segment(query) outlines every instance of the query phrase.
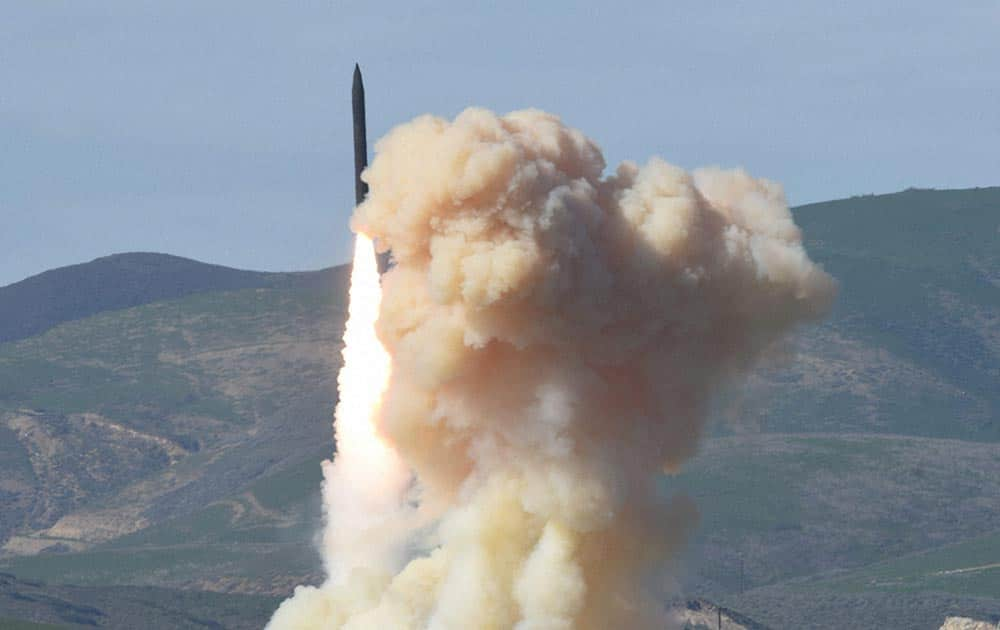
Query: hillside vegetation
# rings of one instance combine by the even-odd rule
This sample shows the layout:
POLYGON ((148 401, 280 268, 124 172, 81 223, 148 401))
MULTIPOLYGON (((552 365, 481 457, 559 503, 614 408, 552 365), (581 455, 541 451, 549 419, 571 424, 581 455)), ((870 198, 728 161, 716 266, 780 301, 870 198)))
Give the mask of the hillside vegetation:
POLYGON ((4 467, 0 490, 5 507, 0 518, 0 539, 9 553, 32 553, 54 546, 56 550, 78 549, 135 531, 230 496, 259 477, 316 454, 320 446, 332 454, 331 412, 335 399, 335 371, 344 316, 338 294, 300 289, 246 289, 238 291, 194 294, 184 298, 104 313, 61 325, 41 335, 0 345, 0 457, 4 467))
POLYGON ((1000 439, 1000 224, 1000 187, 954 191, 910 190, 890 195, 865 196, 795 208, 796 221, 803 229, 810 254, 840 281, 842 289, 828 322, 798 338, 799 358, 789 367, 763 373, 764 386, 753 390, 750 410, 759 425, 769 431, 870 432, 993 441, 1000 439))

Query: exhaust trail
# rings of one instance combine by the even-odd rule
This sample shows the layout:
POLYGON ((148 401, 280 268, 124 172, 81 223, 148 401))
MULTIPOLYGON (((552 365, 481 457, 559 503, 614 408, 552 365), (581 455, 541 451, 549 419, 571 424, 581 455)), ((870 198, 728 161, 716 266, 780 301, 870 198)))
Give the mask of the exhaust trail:
POLYGON ((394 534, 394 520, 401 516, 403 495, 411 477, 409 469, 377 432, 375 420, 391 371, 390 357, 376 335, 375 328, 381 301, 381 291, 373 241, 363 234, 357 234, 349 295, 349 312, 343 339, 343 364, 338 376, 339 401, 336 408, 334 426, 337 451, 335 459, 323 463, 323 498, 327 524, 323 537, 324 560, 331 582, 340 583, 355 569, 388 570, 395 566, 399 552, 394 534))
POLYGON ((357 413, 337 410, 338 443, 345 423, 366 419, 359 448, 344 446, 326 470, 327 561, 332 577, 321 587, 301 587, 275 612, 271 629, 528 630, 661 629, 668 625, 661 602, 671 559, 696 522, 696 510, 688 499, 662 500, 655 485, 663 470, 678 470, 696 451, 713 395, 741 378, 796 326, 824 316, 835 294, 835 281, 809 259, 779 185, 736 170, 704 169, 688 172, 656 158, 641 166, 626 161, 608 176, 599 146, 552 115, 531 109, 502 116, 472 107, 451 121, 426 115, 391 131, 376 147, 376 158, 364 174, 371 191, 352 217, 352 228, 392 252, 395 266, 382 277, 382 299, 350 297, 364 302, 365 339, 379 341, 389 357, 375 397, 372 378, 341 379, 341 397, 360 387, 357 413))

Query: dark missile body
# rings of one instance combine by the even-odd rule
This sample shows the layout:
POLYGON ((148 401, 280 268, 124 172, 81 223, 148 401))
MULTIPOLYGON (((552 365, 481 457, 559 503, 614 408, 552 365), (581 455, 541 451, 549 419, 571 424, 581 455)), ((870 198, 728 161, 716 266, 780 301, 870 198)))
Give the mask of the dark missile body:
MULTIPOLYGON (((367 165, 367 144, 366 121, 364 89, 362 75, 358 64, 356 63, 353 76, 352 93, 353 127, 354 135, 355 183, 356 205, 361 205, 368 193, 368 185, 362 180, 361 175, 367 165)), ((377 255, 377 260, 380 273, 387 271, 391 265, 391 256, 389 252, 384 252, 377 255)))
POLYGON ((356 204, 361 204, 368 193, 368 186, 360 177, 367 164, 367 146, 364 86, 360 69, 356 63, 353 76, 352 97, 354 144, 355 182, 356 204))

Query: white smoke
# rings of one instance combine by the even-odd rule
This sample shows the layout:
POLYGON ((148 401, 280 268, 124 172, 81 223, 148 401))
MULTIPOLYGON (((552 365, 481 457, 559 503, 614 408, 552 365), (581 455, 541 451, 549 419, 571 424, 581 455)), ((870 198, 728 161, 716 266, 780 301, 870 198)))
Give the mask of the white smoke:
MULTIPOLYGON (((605 165, 599 147, 555 117, 535 110, 500 116, 481 109, 467 109, 452 122, 426 115, 394 130, 377 145, 375 161, 366 172, 370 198, 356 210, 352 226, 392 250, 396 264, 383 278, 378 335, 392 359, 391 377, 381 402, 372 403, 374 427, 414 476, 420 523, 433 523, 409 541, 418 550, 401 571, 365 561, 369 548, 328 545, 328 553, 358 555, 347 563, 328 557, 328 565, 355 568, 319 588, 299 588, 270 623, 273 629, 651 629, 667 624, 655 579, 694 522, 693 507, 684 501, 663 504, 654 488, 660 472, 676 469, 695 452, 713 391, 743 374, 795 325, 822 316, 834 294, 834 281, 808 259, 779 185, 743 173, 709 168, 689 173, 656 158, 642 167, 627 162, 603 179, 605 165)), ((339 494, 389 497, 390 503, 374 513, 401 514, 403 482, 394 480, 388 493, 366 466, 327 476, 327 500, 339 494)), ((337 511, 350 510, 347 500, 329 503, 329 529, 355 525, 337 511)), ((328 538, 366 539, 350 531, 328 533, 328 538)), ((384 547, 372 545, 372 559, 383 553, 384 547)))

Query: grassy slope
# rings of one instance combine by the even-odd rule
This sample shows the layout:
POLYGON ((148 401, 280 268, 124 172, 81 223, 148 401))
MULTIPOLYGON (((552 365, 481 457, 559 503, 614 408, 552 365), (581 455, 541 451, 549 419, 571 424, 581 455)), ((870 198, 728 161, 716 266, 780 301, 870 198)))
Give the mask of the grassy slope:
POLYGON ((829 323, 799 336, 803 360, 788 368, 765 373, 762 404, 750 410, 767 430, 875 432, 997 441, 1000 434, 1000 288, 1000 187, 959 191, 910 190, 890 195, 859 197, 796 208, 795 217, 804 232, 809 253, 841 281, 842 290, 829 323))
POLYGON ((727 596, 722 603, 774 628, 786 629, 839 630, 938 630, 947 616, 968 617, 997 623, 1000 619, 1000 599, 953 595, 932 592, 910 593, 887 593, 869 592, 854 594, 837 593, 832 591, 794 589, 786 587, 767 587, 736 595, 727 596))
POLYGON ((165 521, 83 552, 15 557, 0 561, 2 569, 28 579, 89 585, 123 584, 166 585, 184 588, 286 594, 297 584, 315 582, 321 578, 319 558, 314 541, 321 524, 319 501, 320 461, 328 455, 321 450, 310 458, 254 482, 238 495, 211 504, 195 512, 165 521))
POLYGON ((845 593, 859 593, 873 591, 892 593, 934 592, 985 597, 1000 597, 1000 528, 992 533, 961 542, 894 558, 854 570, 807 582, 802 588, 830 590, 845 593))
MULTIPOLYGON (((306 340, 300 325, 315 329, 322 318, 340 319, 339 307, 322 293, 299 290, 250 289, 233 292, 209 293, 102 314, 56 327, 43 335, 0 346, 0 381, 4 386, 0 407, 12 410, 22 408, 64 414, 93 412, 138 429, 161 429, 164 416, 193 415, 236 423, 252 423, 255 401, 227 394, 225 380, 232 370, 205 355, 222 356, 229 352, 273 353, 275 343, 306 340)), ((337 344, 337 338, 313 339, 308 340, 337 344)))
POLYGON ((856 567, 987 533, 996 529, 995 515, 1000 509, 1000 445, 906 437, 851 435, 759 435, 712 440, 682 474, 664 481, 665 492, 685 492, 694 498, 703 516, 689 555, 693 589, 710 597, 740 589, 741 583, 747 589, 838 568, 856 567))
POLYGON ((0 542, 13 528, 26 532, 50 527, 72 511, 128 508, 127 518, 156 523, 228 495, 253 479, 312 455, 320 444, 332 451, 328 419, 335 400, 334 378, 343 316, 338 295, 299 289, 251 289, 234 292, 209 293, 112 312, 61 325, 37 337, 0 345, 0 432, 9 437, 0 448, 0 462, 9 478, 0 485, 7 506, 0 522, 0 542))
POLYGON ((7 630, 59 630, 66 627, 51 624, 41 623, 37 623, 29 621, 0 617, 0 629, 7 630))
POLYGON ((185 591, 157 588, 125 587, 90 587, 62 586, 22 580, 0 573, 0 628, 6 628, 5 619, 18 620, 26 628, 78 628, 99 627, 114 630, 132 630, 146 628, 151 630, 212 629, 255 629, 261 627, 277 604, 277 600, 271 597, 185 591))

